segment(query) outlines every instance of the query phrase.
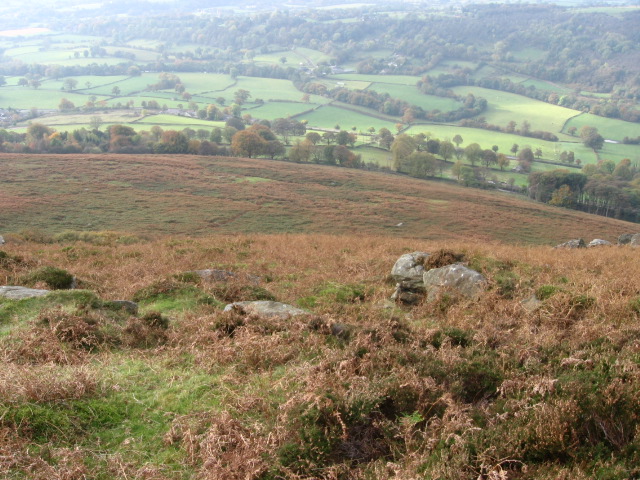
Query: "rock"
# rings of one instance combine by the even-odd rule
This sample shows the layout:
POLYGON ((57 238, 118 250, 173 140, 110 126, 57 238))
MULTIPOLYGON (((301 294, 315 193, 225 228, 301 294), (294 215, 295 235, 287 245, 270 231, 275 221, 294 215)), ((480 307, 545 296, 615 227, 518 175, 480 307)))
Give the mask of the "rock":
POLYGON ((291 317, 302 315, 311 315, 311 312, 283 303, 271 301, 244 301, 225 305, 224 312, 237 311, 248 316, 252 314, 262 318, 276 318, 285 319, 291 317))
POLYGON ((424 266, 424 262, 431 254, 424 252, 414 252, 412 253, 404 254, 396 261, 391 271, 392 276, 396 282, 403 283, 407 288, 413 285, 418 286, 422 286, 422 278, 425 271, 424 266))
POLYGON ((424 297, 424 287, 417 289, 405 289, 401 283, 396 285, 396 290, 391 297, 396 303, 400 303, 406 305, 415 305, 419 303, 424 297))
POLYGON ((628 234, 623 234, 618 237, 618 245, 624 245, 629 244, 634 236, 634 234, 630 234, 626 233, 628 234))
POLYGON ((428 301, 434 300, 440 292, 448 292, 458 296, 470 299, 478 297, 487 287, 487 280, 479 273, 464 266, 458 263, 438 268, 432 269, 424 273, 423 277, 424 287, 426 291, 428 301))
POLYGON ((578 238, 580 239, 574 239, 558 245, 553 248, 559 249, 561 248, 563 249, 567 249, 586 248, 586 244, 582 238, 578 238))
POLYGON ((197 275, 202 279, 206 281, 213 282, 225 282, 234 279, 241 278, 245 278, 256 285, 260 283, 260 277, 252 275, 240 275, 233 272, 217 269, 206 269, 202 270, 197 270, 186 273, 193 273, 197 275))
POLYGON ((629 243, 632 247, 636 247, 640 246, 640 234, 633 234, 631 238, 629 243))
POLYGON ((521 304, 522 306, 528 313, 532 313, 539 309, 543 304, 544 303, 540 300, 534 295, 533 295, 527 299, 522 301, 521 304))
POLYGON ((0 245, 2 245, 6 243, 3 237, 4 236, 0 236, 0 245))
POLYGON ((115 300, 111 301, 105 303, 108 305, 118 310, 122 310, 135 316, 138 312, 138 305, 136 302, 125 300, 115 300))
POLYGON ((50 291, 41 289, 35 289, 19 286, 0 286, 0 297, 15 300, 31 298, 44 296, 50 293, 50 291))
POLYGON ((587 246, 587 248, 590 248, 604 246, 608 246, 612 245, 612 243, 608 241, 601 239, 593 239, 587 246))

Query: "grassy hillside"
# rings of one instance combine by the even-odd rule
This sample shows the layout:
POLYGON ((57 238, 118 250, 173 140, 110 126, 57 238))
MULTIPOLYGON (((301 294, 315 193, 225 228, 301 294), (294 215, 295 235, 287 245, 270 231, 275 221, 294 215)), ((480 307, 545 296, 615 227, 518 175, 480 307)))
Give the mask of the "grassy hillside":
POLYGON ((383 479, 436 478, 454 480, 501 478, 548 480, 604 478, 614 480, 636 478, 639 473, 638 311, 640 284, 636 249, 618 247, 572 251, 453 241, 447 237, 432 241, 374 236, 282 235, 167 237, 148 242, 106 234, 94 234, 56 244, 27 243, 13 236, 0 253, 0 284, 26 282, 39 287, 35 274, 44 266, 61 267, 76 275, 85 290, 61 291, 40 299, 0 302, 0 477, 12 479, 308 479, 383 479), (464 256, 464 261, 487 277, 490 289, 477 301, 457 301, 446 295, 415 307, 400 309, 387 301, 394 288, 388 272, 399 255, 416 249, 436 253, 442 248, 464 256), (282 320, 267 320, 220 310, 227 301, 272 298, 312 310, 313 316, 282 320), (221 268, 239 275, 228 283, 204 283, 183 272, 201 268, 221 268), (119 311, 110 300, 135 299, 141 308, 137 315, 119 311), (260 275, 258 287, 243 274, 260 275))
POLYGON ((2 155, 2 187, 0 191, 0 229, 3 233, 34 229, 55 233, 67 230, 122 230, 150 234, 176 233, 197 235, 247 233, 307 233, 372 234, 431 239, 467 239, 529 244, 556 244, 574 237, 615 239, 619 234, 636 230, 636 225, 535 203, 511 194, 468 189, 450 183, 417 180, 402 176, 305 164, 301 165, 261 159, 183 156, 81 155, 2 155))

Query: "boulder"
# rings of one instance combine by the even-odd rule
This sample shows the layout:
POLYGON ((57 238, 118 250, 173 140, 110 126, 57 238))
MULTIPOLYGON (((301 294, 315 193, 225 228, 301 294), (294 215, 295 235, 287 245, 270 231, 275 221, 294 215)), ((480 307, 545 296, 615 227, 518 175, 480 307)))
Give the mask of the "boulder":
POLYGON ((424 273, 423 277, 424 287, 426 291, 428 301, 432 301, 442 292, 446 292, 458 297, 472 299, 477 297, 486 289, 488 284, 486 279, 479 273, 458 263, 438 268, 432 269, 424 273))
POLYGON ((407 288, 413 285, 421 287, 422 285, 422 278, 425 271, 424 267, 424 263, 430 255, 429 253, 416 251, 416 252, 405 254, 398 258, 391 271, 391 274, 395 281, 400 283, 404 283, 407 288))
POLYGON ((233 272, 217 269, 204 269, 202 270, 198 270, 187 272, 188 273, 193 273, 200 277, 202 280, 212 282, 224 282, 235 279, 245 279, 256 285, 260 283, 260 277, 254 275, 242 274, 237 274, 233 272))
POLYGON ((226 305, 224 309, 225 312, 234 311, 247 315, 255 315, 262 318, 274 318, 285 319, 291 317, 302 315, 311 315, 311 312, 283 303, 272 301, 244 301, 242 302, 236 302, 226 305))
POLYGON ((35 289, 19 286, 0 286, 0 297, 15 300, 31 298, 44 296, 50 293, 50 291, 41 289, 35 289))
POLYGON ((0 237, 0 245, 2 245, 6 243, 3 237, 1 235, 0 237))
POLYGON ((589 248, 604 246, 608 246, 612 245, 612 243, 608 241, 601 239, 594 239, 586 246, 589 248))
POLYGON ((566 242, 558 245, 553 248, 562 249, 567 249, 586 248, 586 244, 582 238, 578 238, 580 239, 573 239, 566 242))
POLYGON ((640 246, 640 234, 633 234, 631 238, 629 243, 632 247, 636 247, 640 246))
POLYGON ((627 233, 628 234, 623 234, 618 237, 618 245, 625 245, 630 244, 631 241, 635 234, 631 234, 627 233))

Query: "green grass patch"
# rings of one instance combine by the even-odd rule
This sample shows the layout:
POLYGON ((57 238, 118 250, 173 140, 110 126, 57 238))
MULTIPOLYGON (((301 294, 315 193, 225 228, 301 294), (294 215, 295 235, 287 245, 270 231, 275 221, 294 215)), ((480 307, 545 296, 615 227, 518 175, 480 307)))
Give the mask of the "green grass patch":
MULTIPOLYGON (((602 117, 590 114, 583 113, 570 119, 563 130, 566 134, 567 129, 573 127, 577 128, 577 135, 579 135, 580 129, 584 126, 588 126, 597 128, 599 132, 605 139, 609 139, 617 141, 622 141, 625 136, 632 138, 637 138, 640 134, 640 128, 637 123, 628 122, 621 120, 602 117)), ((576 139, 579 141, 579 137, 576 139)))
POLYGON ((295 119, 300 120, 308 120, 309 126, 314 126, 328 128, 332 128, 336 125, 340 125, 341 128, 349 130, 355 125, 358 131, 367 131, 369 127, 373 127, 377 130, 384 127, 392 131, 395 131, 395 122, 387 121, 355 111, 347 110, 337 107, 328 105, 323 106, 312 112, 300 116, 295 119))

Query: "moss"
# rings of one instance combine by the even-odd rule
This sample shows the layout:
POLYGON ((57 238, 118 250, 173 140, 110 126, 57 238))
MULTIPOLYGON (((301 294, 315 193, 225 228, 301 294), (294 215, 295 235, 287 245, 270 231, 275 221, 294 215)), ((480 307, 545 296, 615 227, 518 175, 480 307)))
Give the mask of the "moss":
POLYGON ((552 285, 542 285, 536 290, 535 295, 539 300, 545 300, 551 297, 557 293, 562 291, 562 289, 556 286, 552 285))

